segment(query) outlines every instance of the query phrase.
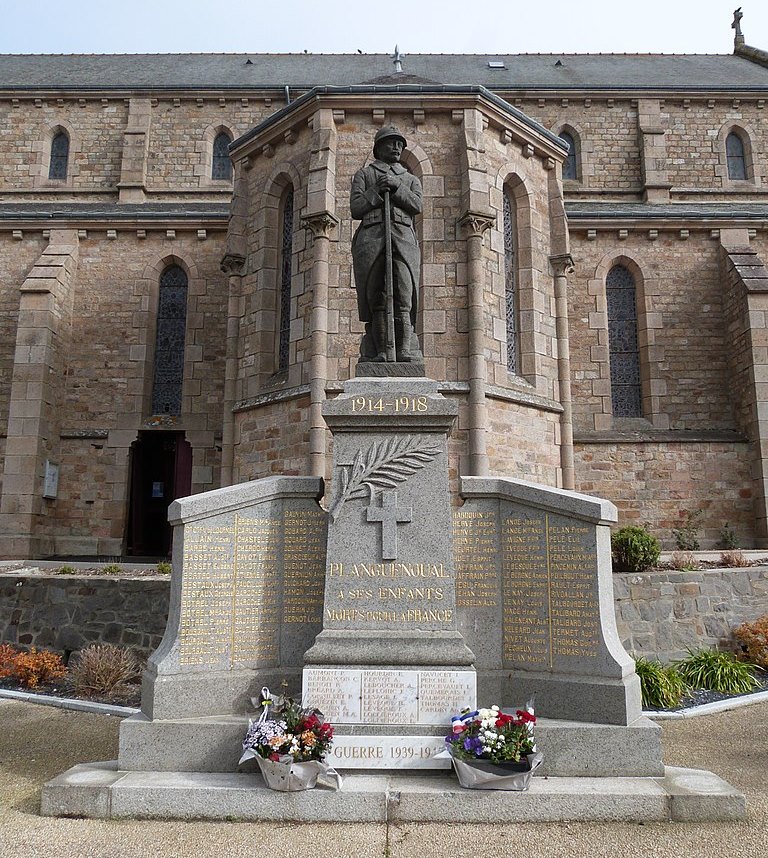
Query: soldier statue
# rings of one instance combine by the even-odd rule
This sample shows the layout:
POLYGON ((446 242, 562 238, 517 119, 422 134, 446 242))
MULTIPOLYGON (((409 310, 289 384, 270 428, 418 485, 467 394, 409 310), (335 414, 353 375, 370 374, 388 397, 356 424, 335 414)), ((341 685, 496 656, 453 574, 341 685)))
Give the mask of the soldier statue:
POLYGON ((359 319, 367 324, 360 348, 360 360, 374 362, 421 362, 423 358, 414 326, 416 317, 420 264, 420 252, 414 227, 414 216, 422 211, 422 189, 419 180, 399 163, 407 142, 397 128, 389 126, 381 129, 375 136, 373 149, 374 161, 356 172, 352 182, 350 204, 352 218, 362 221, 355 233, 352 244, 353 265, 358 302, 359 319))

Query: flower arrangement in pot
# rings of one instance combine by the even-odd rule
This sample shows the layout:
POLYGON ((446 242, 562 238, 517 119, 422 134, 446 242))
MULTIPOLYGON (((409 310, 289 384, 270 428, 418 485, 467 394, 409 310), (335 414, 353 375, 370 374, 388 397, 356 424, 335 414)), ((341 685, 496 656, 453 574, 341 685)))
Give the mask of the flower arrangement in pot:
POLYGON ((452 733, 445 738, 447 750, 451 757, 460 783, 465 788, 486 789, 523 790, 528 789, 533 771, 541 764, 543 757, 536 749, 534 733, 535 718, 532 701, 523 710, 519 709, 512 715, 504 712, 496 705, 471 711, 466 709, 452 719, 452 733))
POLYGON ((334 779, 336 789, 341 787, 341 777, 333 768, 324 762, 325 755, 332 743, 334 730, 330 723, 326 722, 321 712, 313 708, 303 708, 289 697, 272 697, 268 688, 263 687, 258 705, 262 709, 258 721, 251 720, 243 744, 243 753, 239 763, 255 758, 267 786, 277 791, 297 791, 314 788, 320 775, 334 779))

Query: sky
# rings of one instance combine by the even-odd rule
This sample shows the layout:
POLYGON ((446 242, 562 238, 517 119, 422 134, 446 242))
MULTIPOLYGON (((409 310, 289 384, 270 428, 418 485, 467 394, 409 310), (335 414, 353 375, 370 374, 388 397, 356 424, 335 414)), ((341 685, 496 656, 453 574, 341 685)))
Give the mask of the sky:
MULTIPOLYGON (((395 4, 329 0, 110 0, 0 0, 0 53, 173 53, 190 52, 245 53, 249 52, 392 53, 396 43, 403 54, 414 53, 732 53, 734 32, 730 27, 738 0, 497 0, 412 0, 395 4)), ((747 44, 768 50, 768 1, 744 0, 742 27, 747 44)))

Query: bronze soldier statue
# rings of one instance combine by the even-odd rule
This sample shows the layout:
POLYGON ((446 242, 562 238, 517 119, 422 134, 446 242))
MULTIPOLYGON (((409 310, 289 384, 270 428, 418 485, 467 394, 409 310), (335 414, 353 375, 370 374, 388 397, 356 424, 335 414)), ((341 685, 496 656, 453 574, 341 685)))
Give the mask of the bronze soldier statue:
POLYGON ((362 221, 355 233, 352 244, 353 265, 358 301, 359 316, 366 326, 360 349, 360 360, 382 362, 395 358, 398 362, 418 362, 424 360, 415 331, 420 264, 420 252, 414 227, 414 218, 422 209, 422 189, 419 180, 399 163, 407 141, 397 128, 388 125, 375 135, 373 151, 375 161, 354 174, 350 202, 352 218, 362 221), (394 343, 387 351, 388 315, 387 299, 388 261, 391 265, 391 306, 394 319, 394 343))

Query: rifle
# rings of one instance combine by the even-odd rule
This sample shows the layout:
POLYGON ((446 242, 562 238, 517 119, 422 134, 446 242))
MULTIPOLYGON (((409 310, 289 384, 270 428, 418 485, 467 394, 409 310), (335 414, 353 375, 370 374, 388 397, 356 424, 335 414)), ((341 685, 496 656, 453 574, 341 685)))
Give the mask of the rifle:
POLYGON ((394 311, 393 259, 392 246, 390 192, 387 188, 384 192, 385 257, 385 307, 387 328, 386 341, 386 362, 396 362, 394 311))

